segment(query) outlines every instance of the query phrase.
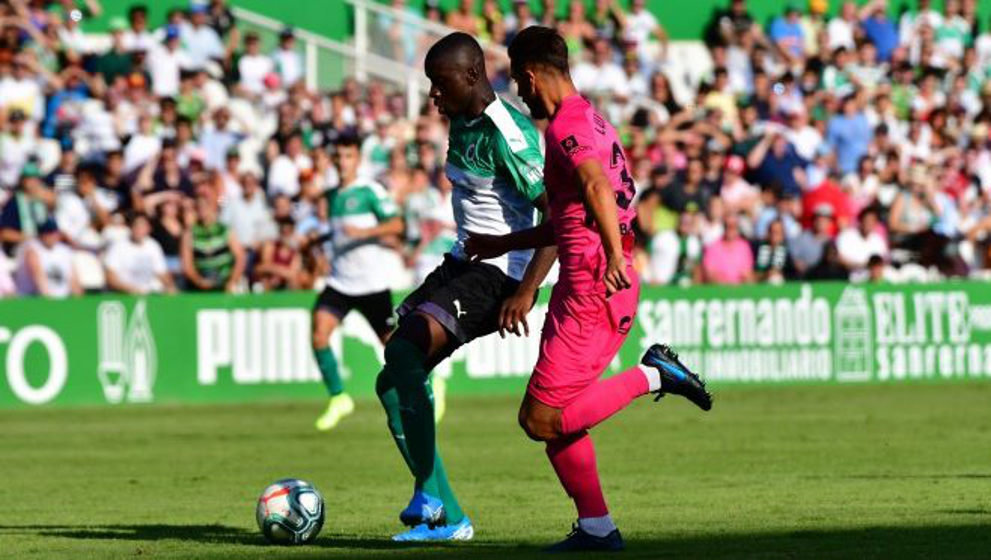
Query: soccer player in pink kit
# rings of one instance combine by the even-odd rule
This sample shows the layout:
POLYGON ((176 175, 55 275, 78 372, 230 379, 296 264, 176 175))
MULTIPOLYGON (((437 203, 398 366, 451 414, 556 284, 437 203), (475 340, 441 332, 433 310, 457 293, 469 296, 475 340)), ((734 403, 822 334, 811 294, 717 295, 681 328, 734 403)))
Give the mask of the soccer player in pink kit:
MULTIPOLYGON (((623 539, 610 518, 598 477, 594 449, 588 430, 630 404, 635 398, 650 393, 683 395, 705 411, 711 409, 711 398, 700 378, 683 365, 667 346, 653 345, 637 366, 605 380, 598 379, 620 348, 632 324, 637 309, 639 284, 631 263, 635 189, 616 132, 576 90, 570 78, 566 42, 552 29, 534 26, 520 32, 509 47, 512 76, 534 119, 548 118, 544 178, 550 204, 550 220, 537 227, 502 236, 473 235, 467 244, 468 252, 484 259, 511 250, 557 244, 560 267, 559 280, 553 289, 541 339, 539 356, 519 413, 520 424, 532 439, 546 443, 546 452, 564 488, 577 506, 579 521, 569 536, 549 550, 622 550, 623 539)), ((517 334, 530 329, 521 313, 505 317, 505 328, 517 334)))

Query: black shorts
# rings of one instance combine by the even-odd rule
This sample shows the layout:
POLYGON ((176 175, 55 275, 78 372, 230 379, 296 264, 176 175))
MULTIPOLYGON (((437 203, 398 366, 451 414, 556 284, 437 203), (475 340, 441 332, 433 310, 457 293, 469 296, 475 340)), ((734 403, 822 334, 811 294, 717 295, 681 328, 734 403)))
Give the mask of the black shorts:
POLYGON ((356 296, 344 294, 328 286, 320 294, 314 306, 314 311, 321 310, 331 313, 340 321, 352 310, 356 310, 363 315, 373 329, 380 338, 392 331, 396 325, 393 315, 392 296, 389 290, 356 296))
POLYGON ((497 331, 500 311, 503 301, 515 293, 520 282, 508 276, 497 267, 488 263, 463 261, 448 255, 444 257, 443 263, 430 273, 419 288, 412 292, 397 309, 400 321, 412 312, 418 310, 436 319, 462 344, 497 331))

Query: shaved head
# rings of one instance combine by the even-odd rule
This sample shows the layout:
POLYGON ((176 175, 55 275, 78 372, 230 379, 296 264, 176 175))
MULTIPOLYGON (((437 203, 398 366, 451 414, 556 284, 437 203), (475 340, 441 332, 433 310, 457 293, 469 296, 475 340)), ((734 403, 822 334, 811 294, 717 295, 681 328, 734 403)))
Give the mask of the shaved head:
POLYGON ((427 68, 437 65, 455 67, 461 70, 474 69, 484 74, 484 54, 478 42, 470 35, 460 32, 454 32, 442 38, 431 47, 426 55, 425 64, 427 68))
POLYGON ((441 113, 449 117, 464 116, 477 116, 495 97, 486 75, 484 54, 478 42, 468 34, 456 32, 443 37, 429 49, 425 61, 425 72, 431 83, 430 96, 441 113))

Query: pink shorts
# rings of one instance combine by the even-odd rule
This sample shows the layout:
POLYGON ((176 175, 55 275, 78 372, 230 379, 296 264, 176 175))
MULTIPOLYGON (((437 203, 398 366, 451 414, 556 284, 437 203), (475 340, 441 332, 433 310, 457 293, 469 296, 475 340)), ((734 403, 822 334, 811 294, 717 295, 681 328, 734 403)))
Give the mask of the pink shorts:
POLYGON ((571 294, 555 287, 552 293, 541 336, 540 353, 527 389, 528 393, 544 404, 562 409, 599 378, 621 347, 633 323, 637 311, 639 284, 634 274, 634 284, 631 288, 620 292, 607 299, 603 294, 571 294))

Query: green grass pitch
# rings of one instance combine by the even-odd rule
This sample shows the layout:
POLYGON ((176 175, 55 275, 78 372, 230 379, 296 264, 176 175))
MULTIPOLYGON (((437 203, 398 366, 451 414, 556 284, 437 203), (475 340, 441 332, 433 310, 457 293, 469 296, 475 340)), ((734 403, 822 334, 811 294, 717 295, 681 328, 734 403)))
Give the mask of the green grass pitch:
MULTIPOLYGON (((388 436, 376 401, 360 401, 358 411, 331 434, 318 434, 310 427, 321 402, 215 406, 172 406, 0 412, 2 451, 0 458, 0 559, 60 559, 519 558, 543 557, 538 548, 564 536, 574 517, 572 506, 557 483, 540 446, 527 440, 515 424, 515 398, 454 399, 440 432, 441 446, 455 488, 477 529, 475 542, 429 547, 392 546, 387 536, 401 529, 396 516, 410 494, 410 480, 388 436), (269 483, 286 475, 310 479, 325 494, 330 515, 316 543, 295 549, 265 545, 254 524, 256 495, 269 483)), ((718 391, 714 410, 706 415, 673 396, 655 404, 646 398, 593 431, 607 499, 629 546, 623 558, 991 558, 991 383, 972 384, 729 389, 718 391)))

